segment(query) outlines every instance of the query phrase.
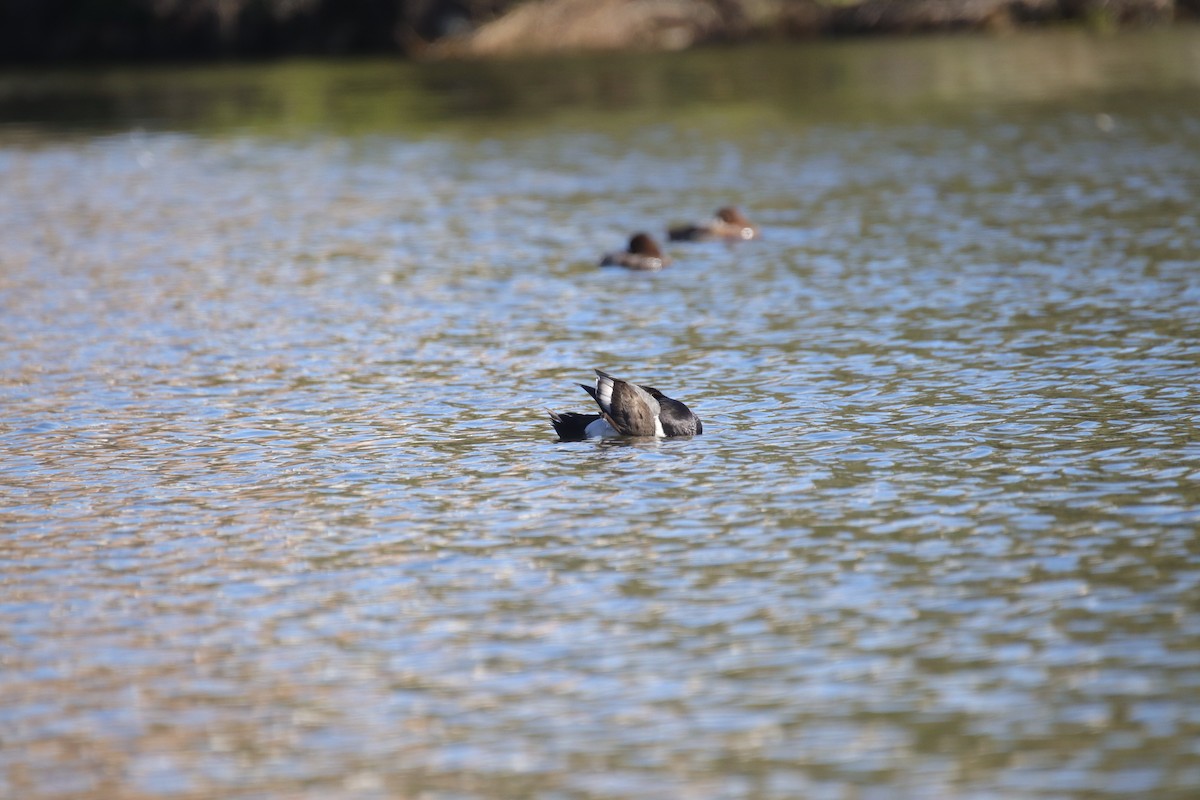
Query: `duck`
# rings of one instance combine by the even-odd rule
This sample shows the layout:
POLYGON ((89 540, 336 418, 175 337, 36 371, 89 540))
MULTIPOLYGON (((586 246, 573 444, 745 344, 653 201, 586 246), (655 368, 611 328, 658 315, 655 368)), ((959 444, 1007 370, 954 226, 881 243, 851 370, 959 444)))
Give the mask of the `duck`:
POLYGON ((759 237, 759 230, 736 207, 726 206, 716 211, 712 220, 703 223, 672 228, 667 232, 670 241, 700 241, 716 239, 735 240, 749 240, 759 237))
POLYGON ((548 412, 552 423, 561 441, 576 441, 585 439, 624 436, 661 438, 700 435, 703 431, 702 421, 684 403, 668 397, 656 388, 637 385, 614 377, 597 368, 595 387, 579 384, 599 406, 600 414, 548 412))
POLYGON ((599 266, 618 266, 637 271, 657 271, 671 263, 671 259, 664 255, 657 242, 648 233, 640 232, 633 235, 630 239, 627 250, 608 253, 602 259, 599 266))

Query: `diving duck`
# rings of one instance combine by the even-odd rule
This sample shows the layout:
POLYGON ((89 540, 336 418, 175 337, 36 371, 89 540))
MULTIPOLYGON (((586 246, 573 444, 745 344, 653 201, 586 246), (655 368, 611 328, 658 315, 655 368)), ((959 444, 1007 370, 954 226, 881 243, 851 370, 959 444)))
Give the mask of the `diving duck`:
POLYGON ((561 413, 549 412, 551 422, 562 441, 619 436, 654 437, 695 436, 703 432, 701 420, 683 403, 668 397, 655 388, 637 385, 615 378, 598 368, 595 387, 579 384, 597 403, 601 414, 561 413))
POLYGON ((671 263, 671 259, 664 255, 657 242, 646 233, 640 232, 631 237, 627 250, 614 252, 606 254, 600 262, 600 266, 618 266, 637 271, 657 271, 671 263))
POLYGON ((717 239, 732 240, 749 240, 759 237, 759 230, 735 207, 728 206, 718 209, 712 220, 703 223, 672 228, 668 232, 669 239, 673 241, 701 241, 717 239))

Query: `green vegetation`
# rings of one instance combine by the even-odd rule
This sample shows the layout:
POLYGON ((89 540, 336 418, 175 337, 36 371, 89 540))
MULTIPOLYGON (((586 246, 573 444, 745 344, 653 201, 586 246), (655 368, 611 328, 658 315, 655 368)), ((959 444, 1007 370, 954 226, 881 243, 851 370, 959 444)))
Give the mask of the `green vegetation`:
POLYGON ((600 54, 478 62, 413 63, 394 59, 291 60, 250 64, 89 68, 0 72, 0 130, 184 130, 206 133, 251 132, 278 135, 421 135, 429 132, 486 137, 498 127, 554 123, 583 130, 624 130, 642 120, 669 118, 691 128, 752 130, 778 116, 817 121, 889 119, 901 114, 928 117, 1080 98, 1107 86, 1108 96, 1096 111, 1114 112, 1112 92, 1148 84, 1181 96, 1181 104, 1197 90, 1197 76, 1189 58, 1196 42, 1194 31, 1179 28, 1132 33, 1100 42, 1083 30, 1061 29, 1033 32, 1021 37, 958 36, 919 40, 901 38, 700 49, 683 53, 600 54))

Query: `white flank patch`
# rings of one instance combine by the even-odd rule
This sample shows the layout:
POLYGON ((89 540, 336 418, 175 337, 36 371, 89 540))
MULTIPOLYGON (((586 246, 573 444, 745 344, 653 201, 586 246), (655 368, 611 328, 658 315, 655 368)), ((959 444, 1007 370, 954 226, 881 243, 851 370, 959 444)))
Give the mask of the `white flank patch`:
POLYGON ((655 436, 659 438, 665 438, 666 435, 659 416, 656 415, 654 418, 655 428, 655 436))
POLYGON ((588 424, 585 429, 585 436, 588 438, 595 438, 614 437, 620 435, 603 417, 588 424))

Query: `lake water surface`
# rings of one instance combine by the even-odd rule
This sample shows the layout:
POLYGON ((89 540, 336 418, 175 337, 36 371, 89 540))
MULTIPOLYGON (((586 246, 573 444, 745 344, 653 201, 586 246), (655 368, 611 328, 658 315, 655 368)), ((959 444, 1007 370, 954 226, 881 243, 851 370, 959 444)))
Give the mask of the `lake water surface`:
POLYGON ((882 41, 487 65, 292 64, 0 74, 0 796, 16 798, 1195 798, 1200 783, 1200 30, 1106 38, 1063 32, 994 39, 882 41), (545 409, 585 411, 596 366, 685 400, 704 420, 705 435, 688 440, 557 443, 545 409), (725 203, 740 205, 765 231, 757 243, 670 245, 676 263, 657 275, 598 269, 596 260, 635 232, 703 218, 725 203))

